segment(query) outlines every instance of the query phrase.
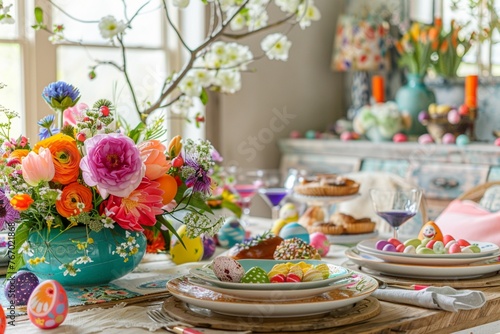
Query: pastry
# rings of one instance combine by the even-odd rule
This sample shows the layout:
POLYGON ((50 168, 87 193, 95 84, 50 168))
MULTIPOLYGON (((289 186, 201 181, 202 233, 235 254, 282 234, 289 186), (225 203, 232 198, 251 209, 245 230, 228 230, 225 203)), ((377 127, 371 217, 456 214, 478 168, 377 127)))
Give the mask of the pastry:
POLYGON ((228 250, 228 256, 229 256, 235 259, 273 259, 273 255, 277 247, 284 239, 269 232, 267 232, 262 235, 254 237, 243 242, 237 244, 228 250))
POLYGON ((344 229, 346 234, 356 234, 369 233, 374 231, 376 223, 372 222, 370 218, 363 218, 356 220, 353 222, 347 222, 343 224, 344 229))
POLYGON ((346 224, 351 224, 355 222, 356 220, 354 217, 347 214, 346 214, 338 212, 331 215, 329 221, 333 223, 334 224, 343 226, 346 224))
POLYGON ((330 235, 339 235, 344 233, 344 227, 341 225, 337 225, 331 222, 316 222, 308 228, 309 233, 319 232, 330 235))
POLYGON ((346 178, 338 176, 334 177, 322 177, 315 181, 308 182, 304 182, 294 187, 294 191, 298 194, 308 196, 344 196, 356 194, 359 190, 359 184, 353 180, 346 178))
POLYGON ((307 208, 303 215, 299 218, 298 223, 303 226, 307 228, 307 229, 315 223, 317 222, 321 222, 325 220, 324 211, 321 207, 316 206, 312 206, 308 208, 307 208))
POLYGON ((306 243, 300 238, 290 238, 292 239, 287 239, 282 242, 277 246, 273 256, 275 260, 283 260, 306 259, 316 259, 320 260, 321 258, 318 251, 313 247, 306 243))

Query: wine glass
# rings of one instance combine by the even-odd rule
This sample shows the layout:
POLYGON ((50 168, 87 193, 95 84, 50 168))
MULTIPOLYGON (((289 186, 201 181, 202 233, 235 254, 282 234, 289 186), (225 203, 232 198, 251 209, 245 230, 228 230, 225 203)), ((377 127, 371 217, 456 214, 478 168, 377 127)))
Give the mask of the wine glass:
POLYGON ((261 175, 258 172, 258 170, 246 169, 233 167, 228 170, 231 175, 231 182, 229 186, 233 193, 237 194, 239 198, 238 203, 242 209, 242 215, 241 219, 244 224, 248 226, 248 221, 250 214, 250 210, 251 202, 258 190, 262 185, 261 175))
POLYGON ((283 186, 281 174, 279 170, 271 170, 260 170, 256 172, 260 175, 260 178, 262 184, 258 191, 260 195, 266 203, 272 210, 272 219, 278 219, 279 215, 279 211, 282 203, 285 198, 292 190, 283 186))
POLYGON ((398 230, 401 225, 417 214, 419 208, 422 195, 422 190, 413 188, 411 189, 394 190, 378 189, 370 189, 370 195, 373 207, 377 215, 384 219, 393 229, 393 237, 398 240, 398 230))

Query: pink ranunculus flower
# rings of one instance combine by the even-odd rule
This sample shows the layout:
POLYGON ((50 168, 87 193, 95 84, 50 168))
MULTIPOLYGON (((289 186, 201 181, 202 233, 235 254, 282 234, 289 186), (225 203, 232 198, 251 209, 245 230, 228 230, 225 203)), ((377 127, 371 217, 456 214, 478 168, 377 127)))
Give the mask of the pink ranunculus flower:
POLYGON ((80 161, 80 166, 85 183, 90 186, 96 186, 101 196, 105 199, 110 195, 121 197, 128 197, 132 191, 138 187, 145 174, 145 166, 140 156, 140 153, 133 140, 125 135, 117 133, 111 133, 109 134, 99 134, 86 140, 84 145, 87 155, 80 161))
POLYGON ((87 104, 83 103, 79 103, 74 106, 66 109, 65 109, 63 113, 63 124, 64 126, 69 125, 76 126, 77 122, 81 117, 82 116, 82 112, 88 109, 89 108, 87 104))
POLYGON ((143 226, 153 226, 156 222, 156 215, 163 214, 162 205, 162 197, 163 191, 159 188, 160 184, 158 182, 143 178, 139 186, 126 197, 119 197, 111 195, 105 202, 102 209, 106 214, 123 228, 128 230, 143 231, 143 226))
POLYGON ((145 176, 151 180, 155 180, 160 177, 167 173, 171 166, 171 162, 167 160, 165 153, 166 147, 158 140, 150 140, 142 142, 138 145, 139 151, 140 149, 142 159, 146 166, 146 172, 145 176))
POLYGON ((53 179, 55 174, 55 169, 52 157, 51 151, 47 148, 41 147, 38 154, 33 151, 29 152, 27 156, 22 159, 22 174, 24 179, 29 185, 33 186, 37 186, 40 182, 45 181, 49 181, 53 179))

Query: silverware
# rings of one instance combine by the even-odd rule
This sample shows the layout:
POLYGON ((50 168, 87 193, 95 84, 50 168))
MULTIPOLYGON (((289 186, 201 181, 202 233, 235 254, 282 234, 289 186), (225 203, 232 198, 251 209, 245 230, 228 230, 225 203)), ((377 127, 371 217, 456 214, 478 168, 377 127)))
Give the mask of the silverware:
POLYGON ((183 334, 201 334, 203 333, 195 329, 191 328, 192 326, 186 323, 178 321, 170 317, 166 314, 160 310, 150 310, 146 313, 152 320, 158 323, 163 325, 168 330, 174 333, 183 334))

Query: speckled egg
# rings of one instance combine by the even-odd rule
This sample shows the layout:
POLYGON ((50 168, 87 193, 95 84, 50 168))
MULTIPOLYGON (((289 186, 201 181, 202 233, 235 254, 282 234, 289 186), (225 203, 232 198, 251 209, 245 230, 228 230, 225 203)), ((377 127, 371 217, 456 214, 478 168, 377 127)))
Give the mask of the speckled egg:
POLYGON ((217 278, 222 281, 233 282, 240 282, 245 273, 245 271, 241 264, 237 261, 230 257, 224 256, 217 256, 212 262, 212 269, 217 278))
POLYGON ((202 240, 204 249, 202 259, 203 260, 210 259, 208 258, 212 257, 215 252, 216 248, 216 243, 215 238, 211 236, 206 234, 201 235, 202 240))
POLYGON ((470 144, 470 140, 468 136, 464 134, 460 134, 462 135, 457 136, 456 141, 456 145, 461 146, 465 146, 469 144, 470 144))
POLYGON ((290 239, 296 237, 301 239, 308 244, 309 244, 310 240, 310 237, 308 232, 306 228, 298 223, 297 222, 293 222, 283 226, 279 233, 279 236, 284 239, 290 239))
POLYGON ((217 235, 218 241, 220 246, 224 248, 230 248, 236 244, 242 242, 245 237, 245 230, 236 217, 229 217, 225 222, 219 231, 217 235))
POLYGON ((175 235, 172 235, 170 248, 170 252, 171 258, 174 263, 179 264, 190 262, 197 262, 201 260, 203 256, 204 247, 203 242, 200 236, 193 238, 188 237, 185 225, 182 225, 177 231, 177 233, 184 244, 184 246, 175 235))
POLYGON ((328 239, 324 233, 320 232, 315 232, 310 235, 310 245, 317 249, 319 253, 322 257, 327 255, 329 251, 330 245, 330 241, 329 243, 328 239))
POLYGON ((280 208, 279 213, 279 218, 285 220, 289 222, 293 221, 297 221, 299 217, 299 214, 297 209, 295 205, 291 203, 286 203, 280 208))
POLYGON ((68 298, 66 292, 60 283, 54 280, 47 280, 40 283, 31 294, 27 304, 27 313, 30 320, 34 325, 42 329, 52 329, 57 327, 62 324, 66 317, 68 312, 68 298))
POLYGON ((29 298, 31 294, 39 284, 39 280, 37 276, 31 272, 27 271, 19 271, 6 282, 4 289, 4 293, 7 300, 17 306, 22 305, 27 305, 29 298))

